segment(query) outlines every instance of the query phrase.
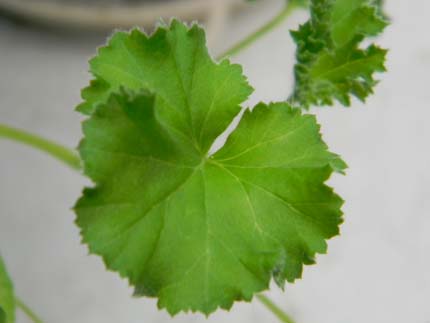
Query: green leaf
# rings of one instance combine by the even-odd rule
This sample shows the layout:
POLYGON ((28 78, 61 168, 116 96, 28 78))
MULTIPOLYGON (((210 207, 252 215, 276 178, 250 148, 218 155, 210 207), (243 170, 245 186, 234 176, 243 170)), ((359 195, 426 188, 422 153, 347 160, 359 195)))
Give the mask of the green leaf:
MULTIPOLYGON (((118 272, 134 286, 136 295, 158 297, 158 307, 167 309, 172 315, 182 311, 198 311, 208 314, 220 307, 228 310, 235 300, 251 300, 253 294, 268 288, 272 276, 280 286, 301 276, 303 264, 312 264, 316 253, 325 253, 327 248, 325 240, 338 234, 342 216, 340 209, 343 201, 324 183, 335 169, 342 170, 345 166, 338 156, 329 152, 321 139, 315 118, 292 109, 287 104, 259 105, 252 112, 247 111, 223 148, 212 156, 202 147, 210 146, 215 138, 206 131, 200 146, 191 145, 193 124, 190 120, 184 122, 176 115, 187 112, 187 107, 170 108, 165 102, 180 102, 184 99, 181 90, 160 94, 142 90, 135 94, 127 90, 121 90, 95 109, 83 125, 84 138, 79 147, 86 173, 97 185, 92 188, 87 188, 75 207, 83 241, 88 244, 91 252, 102 256, 107 267, 118 272), (185 134, 178 135, 178 128, 185 134)), ((218 98, 230 97, 242 82, 236 75, 237 67, 230 67, 223 79, 236 78, 227 86, 214 88, 218 95, 209 97, 214 117, 208 125, 227 124, 232 121, 232 116, 217 113, 227 108, 218 98)), ((207 87, 214 77, 200 81, 206 84, 189 83, 186 93, 195 93, 196 97, 186 96, 190 102, 207 100, 210 92, 194 91, 193 87, 207 87)), ((169 81, 177 71, 171 70, 164 78, 169 81)), ((192 53, 182 52, 186 57, 192 53)))
POLYGON ((0 306, 0 323, 6 323, 6 315, 2 308, 0 306))
POLYGON ((13 286, 11 281, 6 270, 5 265, 0 255, 0 323, 11 323, 15 322, 15 303, 13 290, 13 286))
POLYGON ((213 140, 223 132, 233 118, 240 110, 240 105, 253 91, 242 75, 242 68, 238 65, 232 65, 226 60, 216 65, 207 52, 204 30, 196 24, 189 28, 178 21, 173 20, 170 27, 162 26, 150 37, 135 29, 131 33, 119 32, 114 35, 107 46, 99 50, 99 55, 90 61, 91 72, 97 77, 83 93, 84 103, 77 108, 86 114, 91 114, 95 107, 106 100, 112 92, 116 91, 121 87, 137 90, 143 88, 156 93, 162 102, 159 113, 165 115, 165 122, 180 136, 186 138, 196 149, 200 149, 204 152, 208 150, 213 140))
POLYGON ((310 0, 286 0, 288 4, 289 3, 294 3, 292 4, 298 7, 300 7, 307 8, 309 5, 310 0))
POLYGON ((384 62, 387 51, 372 44, 363 49, 362 44, 365 39, 380 34, 388 24, 381 12, 381 2, 366 0, 311 0, 311 19, 296 31, 292 32, 292 36, 298 47, 297 54, 297 63, 295 69, 296 86, 290 101, 297 103, 306 108, 312 105, 333 105, 335 99, 346 106, 350 106, 350 99, 352 95, 363 101, 373 92, 373 88, 377 82, 374 78, 374 73, 385 71, 384 62))

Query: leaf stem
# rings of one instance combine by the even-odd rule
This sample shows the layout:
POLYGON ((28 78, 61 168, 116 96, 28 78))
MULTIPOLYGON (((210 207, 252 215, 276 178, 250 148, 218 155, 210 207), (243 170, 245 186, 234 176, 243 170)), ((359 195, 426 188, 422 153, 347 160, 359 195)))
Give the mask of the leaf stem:
POLYGON ((81 169, 81 162, 78 154, 74 151, 61 145, 55 143, 51 141, 25 131, 0 124, 0 137, 6 138, 15 141, 20 142, 27 145, 40 150, 46 153, 63 162, 73 169, 77 170, 81 169))
POLYGON ((295 321, 287 314, 282 310, 266 296, 262 294, 257 294, 256 296, 258 300, 270 310, 281 322, 288 323, 295 323, 295 321))
POLYGON ((44 323, 23 301, 17 298, 16 297, 15 302, 16 306, 22 310, 34 323, 44 323))
POLYGON ((285 6, 279 14, 277 15, 264 25, 254 32, 217 57, 218 61, 226 57, 230 57, 235 55, 241 51, 247 48, 252 44, 274 29, 290 16, 295 9, 298 8, 296 1, 290 0, 285 6))

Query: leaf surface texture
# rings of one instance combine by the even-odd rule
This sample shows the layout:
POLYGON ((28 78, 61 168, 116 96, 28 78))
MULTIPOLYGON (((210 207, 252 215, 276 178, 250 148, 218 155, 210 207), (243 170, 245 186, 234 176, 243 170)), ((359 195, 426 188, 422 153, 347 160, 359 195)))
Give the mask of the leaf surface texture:
POLYGON ((84 93, 85 102, 79 108, 89 116, 83 125, 84 136, 80 149, 86 172, 96 186, 87 188, 75 207, 84 242, 88 244, 91 252, 102 256, 108 268, 127 278, 135 289, 135 294, 156 297, 160 308, 166 308, 172 315, 182 311, 198 311, 208 314, 220 307, 228 310, 235 300, 250 300, 255 293, 267 289, 272 277, 280 286, 301 276, 303 264, 313 264, 316 253, 326 253, 326 240, 338 234, 342 217, 341 208, 342 200, 324 183, 334 171, 342 171, 346 166, 322 141, 315 118, 304 114, 285 103, 267 105, 259 104, 252 111, 247 111, 223 147, 212 156, 208 152, 214 141, 231 123, 251 91, 239 67, 226 61, 216 64, 207 54, 203 30, 197 26, 188 27, 174 20, 171 25, 160 27, 150 38, 138 31, 117 34, 90 64, 96 79, 84 93))

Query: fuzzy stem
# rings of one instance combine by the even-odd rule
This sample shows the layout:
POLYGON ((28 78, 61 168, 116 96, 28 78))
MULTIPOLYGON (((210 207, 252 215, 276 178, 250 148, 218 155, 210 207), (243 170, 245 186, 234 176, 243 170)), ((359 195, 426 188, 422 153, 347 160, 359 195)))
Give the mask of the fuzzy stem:
POLYGON ((298 6, 295 1, 290 0, 285 6, 280 13, 264 25, 257 30, 229 49, 222 54, 217 57, 218 61, 224 58, 233 56, 245 49, 271 31, 281 24, 285 19, 287 19, 298 6))
POLYGON ((256 296, 259 301, 264 305, 265 305, 267 309, 271 311, 281 322, 288 323, 295 323, 295 321, 287 314, 282 310, 266 296, 262 294, 257 294, 256 296))
POLYGON ((44 323, 23 301, 17 298, 16 297, 15 302, 16 306, 22 310, 34 323, 44 323))
POLYGON ((70 167, 76 170, 81 170, 81 161, 77 153, 70 149, 38 136, 24 131, 19 129, 14 128, 1 124, 0 125, 0 139, 1 137, 22 143, 42 151, 61 161, 66 164, 70 167))

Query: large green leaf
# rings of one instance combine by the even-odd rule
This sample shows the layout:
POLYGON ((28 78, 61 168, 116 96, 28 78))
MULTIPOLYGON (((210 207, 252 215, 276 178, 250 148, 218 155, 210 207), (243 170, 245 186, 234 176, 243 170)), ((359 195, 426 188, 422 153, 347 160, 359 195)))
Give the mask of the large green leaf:
POLYGON ((0 257, 0 323, 11 323, 15 322, 15 302, 13 290, 13 286, 11 281, 6 270, 6 268, 1 256, 0 257))
POLYGON ((91 71, 96 77, 91 86, 83 91, 84 102, 77 109, 89 115, 99 103, 106 101, 110 94, 122 87, 130 89, 145 89, 156 92, 162 103, 159 108, 166 124, 181 137, 187 138, 196 149, 208 150, 213 140, 227 127, 231 120, 240 110, 240 105, 253 91, 242 75, 242 68, 238 65, 232 65, 226 60, 216 65, 209 55, 206 47, 204 30, 195 24, 190 28, 174 19, 170 26, 162 26, 150 37, 135 29, 131 33, 119 32, 114 35, 107 46, 99 49, 99 55, 90 61, 91 71))
MULTIPOLYGON (((338 157, 328 151, 319 134, 319 128, 313 116, 304 115, 285 104, 259 105, 251 112, 247 111, 236 129, 222 149, 211 156, 190 144, 190 137, 178 136, 174 123, 167 125, 170 116, 165 110, 165 98, 142 91, 136 95, 121 90, 104 104, 99 105, 83 126, 85 136, 79 147, 86 172, 97 185, 93 188, 87 188, 75 207, 84 242, 88 244, 91 252, 102 256, 108 268, 127 278, 134 287, 136 295, 159 297, 158 305, 173 314, 182 311, 200 311, 208 314, 221 307, 229 310, 234 300, 250 300, 254 293, 268 288, 272 276, 281 287, 285 280, 292 281, 301 276, 303 264, 313 264, 315 253, 325 253, 327 248, 325 240, 337 234, 341 218, 342 200, 323 184, 335 170, 342 170, 344 165, 338 157)), ((168 98, 173 102, 180 99, 174 91, 168 98)), ((218 104, 214 103, 213 110, 219 109, 218 104)))
POLYGON ((305 107, 312 105, 332 105, 335 99, 346 106, 350 106, 350 96, 352 95, 363 101, 372 91, 377 82, 374 78, 374 73, 385 71, 384 63, 386 51, 373 44, 362 49, 362 43, 368 37, 375 36, 382 32, 387 23, 381 12, 381 1, 367 0, 311 0, 311 19, 291 35, 297 44, 297 64, 295 68, 296 85, 291 101, 305 107))

